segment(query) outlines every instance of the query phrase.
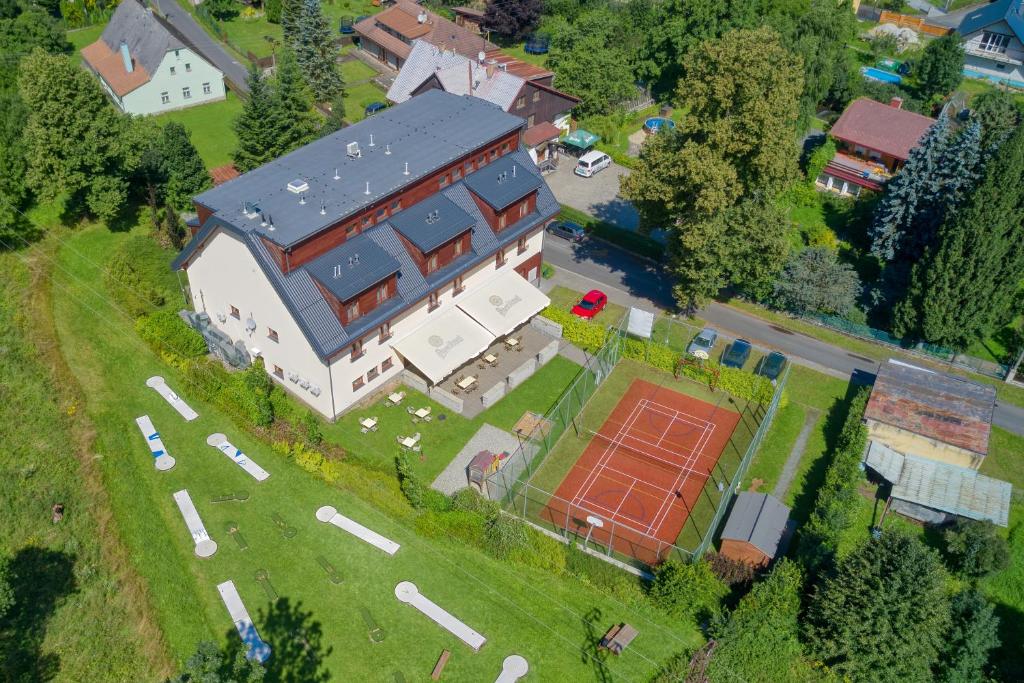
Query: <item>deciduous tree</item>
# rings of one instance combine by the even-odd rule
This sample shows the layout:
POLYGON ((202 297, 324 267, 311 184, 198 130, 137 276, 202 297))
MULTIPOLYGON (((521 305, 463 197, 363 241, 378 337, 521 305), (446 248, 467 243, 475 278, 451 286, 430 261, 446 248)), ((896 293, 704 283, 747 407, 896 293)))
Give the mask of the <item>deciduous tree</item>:
POLYGON ((22 211, 25 207, 29 194, 25 179, 27 168, 26 154, 27 148, 23 134, 28 118, 28 111, 15 90, 8 93, 0 93, 0 250, 24 246, 22 240, 30 237, 32 228, 22 211))
POLYGON ((264 679, 265 669, 259 664, 246 659, 244 650, 240 648, 234 651, 222 651, 216 643, 211 641, 203 641, 198 644, 196 652, 186 661, 183 671, 167 683, 261 683, 264 679))
POLYGON ((728 589, 714 574, 707 563, 702 560, 687 563, 671 560, 659 565, 654 572, 655 577, 650 586, 649 595, 656 604, 666 611, 676 616, 688 618, 705 613, 712 613, 718 610, 722 598, 728 593, 728 589))
POLYGON ((535 29, 540 20, 543 8, 542 0, 490 0, 486 6, 482 26, 513 41, 519 41, 535 29))
POLYGON ((919 88, 923 97, 927 99, 939 96, 945 96, 958 86, 963 77, 963 70, 965 57, 960 35, 954 31, 928 43, 917 66, 916 72, 919 88))
POLYGON ((64 29, 54 17, 39 9, 30 6, 23 11, 19 11, 10 18, 0 18, 0 77, 0 92, 16 88, 20 58, 38 48, 50 54, 69 54, 73 48, 66 38, 64 29))
POLYGON ((608 114, 635 93, 634 79, 629 63, 629 55, 625 48, 615 40, 615 14, 607 8, 586 13, 575 22, 552 36, 548 65, 555 72, 555 83, 557 87, 582 99, 575 109, 577 116, 608 114))
POLYGON ((837 674, 856 682, 897 681, 926 683, 931 680, 931 668, 942 648, 950 620, 949 601, 945 585, 947 577, 936 553, 915 538, 888 529, 879 539, 869 539, 839 562, 835 570, 819 582, 811 596, 807 613, 806 630, 812 652, 837 674))
POLYGON ((958 518, 955 524, 944 532, 947 561, 952 571, 966 577, 977 578, 1005 569, 1009 565, 1010 557, 1009 543, 1000 535, 993 522, 958 518))

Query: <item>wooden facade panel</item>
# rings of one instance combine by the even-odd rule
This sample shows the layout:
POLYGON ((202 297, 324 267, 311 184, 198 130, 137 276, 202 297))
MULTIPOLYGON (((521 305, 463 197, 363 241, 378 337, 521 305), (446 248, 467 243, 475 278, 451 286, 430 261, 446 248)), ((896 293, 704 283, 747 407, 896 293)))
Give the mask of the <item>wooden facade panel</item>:
MULTIPOLYGON (((560 116, 571 110, 575 106, 576 101, 568 97, 544 88, 537 87, 538 81, 527 81, 508 110, 508 112, 528 120, 527 127, 544 122, 553 122, 560 116)), ((542 85, 551 85, 540 81, 542 85)))
POLYGON ((728 539, 722 539, 720 546, 720 554, 730 559, 745 562, 755 567, 761 567, 765 566, 770 562, 770 558, 760 550, 750 543, 746 542, 728 539))
POLYGON ((534 269, 537 269, 538 275, 540 270, 542 262, 542 252, 539 252, 534 255, 515 268, 516 272, 520 274, 525 279, 529 279, 529 272, 534 269))

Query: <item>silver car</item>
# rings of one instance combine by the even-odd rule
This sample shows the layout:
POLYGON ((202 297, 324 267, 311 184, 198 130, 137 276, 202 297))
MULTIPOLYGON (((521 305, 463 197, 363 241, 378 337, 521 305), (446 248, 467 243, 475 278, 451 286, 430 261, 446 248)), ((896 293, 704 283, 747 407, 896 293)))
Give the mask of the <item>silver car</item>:
POLYGON ((699 359, 705 360, 709 358, 714 347, 718 337, 718 333, 711 328, 704 328, 693 340, 687 348, 687 353, 699 359))

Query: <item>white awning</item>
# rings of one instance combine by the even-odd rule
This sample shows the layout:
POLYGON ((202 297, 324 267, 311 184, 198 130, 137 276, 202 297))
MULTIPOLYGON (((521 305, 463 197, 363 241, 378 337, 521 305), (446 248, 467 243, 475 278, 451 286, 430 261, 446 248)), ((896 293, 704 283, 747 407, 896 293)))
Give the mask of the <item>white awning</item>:
POLYGON ((481 354, 493 342, 494 336, 470 317, 457 308, 453 308, 431 319, 392 344, 392 347, 431 381, 436 384, 465 362, 481 354))
POLYGON ((457 306, 497 337, 507 334, 549 305, 550 299, 525 279, 513 270, 508 270, 481 285, 475 287, 457 300, 457 306))
POLYGON ((628 326, 628 333, 635 336, 645 339, 651 339, 654 322, 654 313, 633 307, 629 311, 628 326))

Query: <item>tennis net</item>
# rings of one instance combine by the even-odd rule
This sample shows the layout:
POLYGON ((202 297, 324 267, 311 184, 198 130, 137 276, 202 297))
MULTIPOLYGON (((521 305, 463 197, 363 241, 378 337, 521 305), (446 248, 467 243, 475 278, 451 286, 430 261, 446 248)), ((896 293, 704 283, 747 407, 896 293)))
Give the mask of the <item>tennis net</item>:
POLYGON ((616 438, 612 438, 602 433, 584 429, 583 431, 590 436, 592 440, 628 454, 637 460, 671 474, 678 474, 681 470, 704 476, 709 473, 694 468, 688 461, 693 460, 692 449, 679 447, 679 451, 660 445, 647 443, 642 439, 628 434, 621 434, 616 438))

